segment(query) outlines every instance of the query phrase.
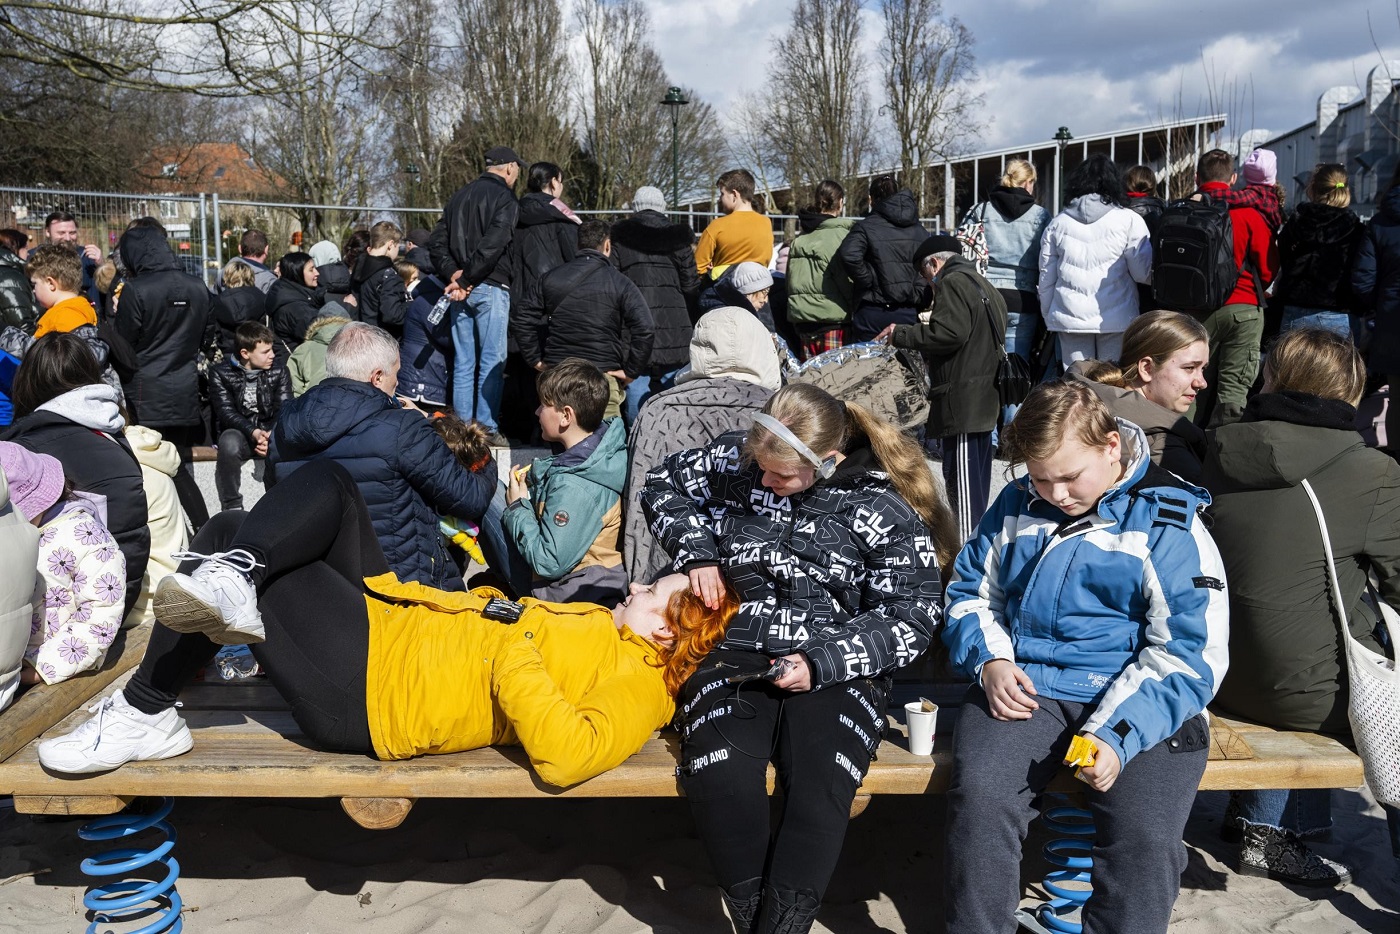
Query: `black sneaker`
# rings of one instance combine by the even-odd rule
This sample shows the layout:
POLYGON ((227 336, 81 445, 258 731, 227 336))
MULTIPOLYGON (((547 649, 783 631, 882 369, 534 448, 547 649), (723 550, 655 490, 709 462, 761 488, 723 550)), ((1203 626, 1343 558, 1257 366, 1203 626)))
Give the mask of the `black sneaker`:
POLYGON ((493 448, 510 448, 510 442, 505 436, 498 431, 488 433, 487 438, 488 444, 493 448))

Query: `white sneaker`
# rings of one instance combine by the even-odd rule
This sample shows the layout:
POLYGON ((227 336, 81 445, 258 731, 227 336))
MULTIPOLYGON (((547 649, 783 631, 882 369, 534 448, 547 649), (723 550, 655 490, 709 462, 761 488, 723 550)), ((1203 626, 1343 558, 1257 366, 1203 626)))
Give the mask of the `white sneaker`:
POLYGON ((191 574, 170 574, 158 583, 153 601, 154 617, 168 628, 181 633, 202 633, 215 643, 226 645, 238 645, 265 641, 265 631, 257 604, 257 594, 247 575, 258 563, 246 550, 235 550, 206 556, 187 552, 171 555, 178 559, 195 557, 205 559, 191 574))
POLYGON ((108 771, 129 762, 171 758, 189 752, 193 745, 192 737, 183 719, 171 708, 154 715, 142 713, 126 703, 123 693, 119 690, 88 708, 95 715, 66 735, 42 741, 38 746, 38 758, 45 768, 55 772, 75 774, 108 771))

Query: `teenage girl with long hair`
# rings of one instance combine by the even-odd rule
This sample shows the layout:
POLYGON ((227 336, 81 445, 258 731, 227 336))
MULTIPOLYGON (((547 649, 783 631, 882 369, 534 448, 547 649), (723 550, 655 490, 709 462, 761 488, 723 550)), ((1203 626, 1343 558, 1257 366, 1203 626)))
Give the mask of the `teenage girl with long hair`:
POLYGON ((674 454, 651 472, 641 498, 655 536, 707 605, 718 609, 726 578, 740 600, 738 610, 720 646, 706 653, 677 696, 682 743, 680 778, 737 931, 795 934, 809 930, 842 847, 850 806, 884 726, 890 673, 922 654, 939 619, 940 568, 950 562, 958 534, 918 445, 858 405, 841 402, 812 385, 792 384, 772 396, 749 430, 726 433, 706 447, 674 454), (781 822, 771 831, 765 770, 772 760, 784 792, 781 822), (763 674, 770 676, 734 684, 731 679, 763 674))

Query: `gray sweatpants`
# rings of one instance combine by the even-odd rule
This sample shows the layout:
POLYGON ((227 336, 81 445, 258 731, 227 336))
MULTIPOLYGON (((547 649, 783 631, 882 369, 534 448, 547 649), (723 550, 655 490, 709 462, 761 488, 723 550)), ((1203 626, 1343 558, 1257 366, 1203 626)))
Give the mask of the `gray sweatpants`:
MULTIPOLYGON (((1070 740, 1094 709, 1083 704, 1037 696, 1040 708, 1026 721, 998 721, 991 716, 983 690, 974 686, 961 710, 954 734, 954 766, 948 798, 946 878, 947 934, 1009 934, 1018 928, 1013 916, 1021 898, 1020 866, 1023 842, 1035 813, 1030 804, 1060 769, 1070 740)), ((1081 914, 1085 934, 1163 934, 1167 929, 1187 858, 1181 837, 1208 757, 1208 729, 1202 716, 1190 719, 1174 736, 1133 757, 1107 793, 1097 793, 1084 784, 1096 828, 1092 875, 1093 894, 1081 914)))

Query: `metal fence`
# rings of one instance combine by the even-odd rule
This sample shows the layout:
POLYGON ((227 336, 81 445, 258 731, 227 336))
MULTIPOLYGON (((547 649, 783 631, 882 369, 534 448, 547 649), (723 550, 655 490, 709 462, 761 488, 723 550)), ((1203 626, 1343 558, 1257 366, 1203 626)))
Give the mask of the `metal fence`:
MULTIPOLYGON (((226 258, 237 257, 239 241, 246 229, 254 228, 267 233, 274 257, 326 238, 340 246, 352 230, 390 219, 406 230, 417 227, 431 228, 442 214, 440 208, 375 207, 363 205, 329 205, 222 198, 218 193, 172 194, 133 194, 0 186, 0 227, 15 228, 29 235, 31 244, 44 241, 44 219, 56 210, 71 213, 77 220, 80 244, 96 244, 104 254, 111 252, 130 221, 143 216, 155 217, 165 226, 171 248, 187 272, 201 277, 210 287, 216 283, 226 258)), ((668 214, 699 232, 719 214, 705 211, 673 211, 668 214)), ((768 215, 774 226, 775 244, 796 233, 797 215, 768 215)), ((576 211, 578 215, 614 219, 626 216, 627 211, 576 211)), ((938 218, 924 221, 931 230, 940 229, 938 218)))

